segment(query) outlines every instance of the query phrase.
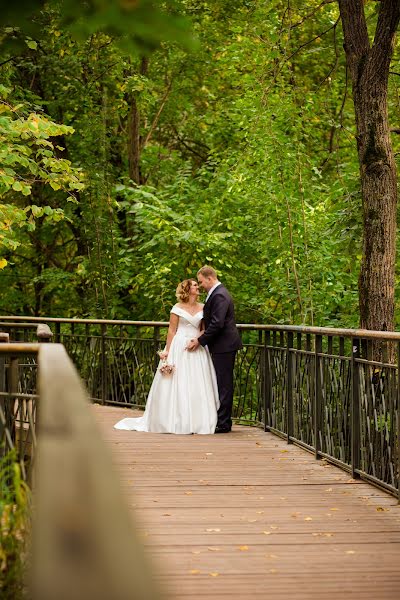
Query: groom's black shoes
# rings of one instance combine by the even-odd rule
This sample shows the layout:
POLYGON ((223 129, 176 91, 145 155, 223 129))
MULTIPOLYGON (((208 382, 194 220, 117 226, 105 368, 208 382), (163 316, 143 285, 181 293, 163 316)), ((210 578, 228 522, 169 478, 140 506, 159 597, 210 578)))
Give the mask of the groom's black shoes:
POLYGON ((231 431, 231 428, 222 428, 217 426, 215 430, 216 435, 218 433, 227 433, 231 431))

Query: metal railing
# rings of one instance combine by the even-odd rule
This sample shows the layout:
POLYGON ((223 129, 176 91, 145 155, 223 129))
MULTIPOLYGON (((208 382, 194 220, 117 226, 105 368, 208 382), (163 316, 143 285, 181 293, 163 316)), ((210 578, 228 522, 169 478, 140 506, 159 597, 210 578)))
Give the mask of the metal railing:
MULTIPOLYGON (((325 458, 351 473, 353 477, 362 477, 400 497, 400 418, 399 385, 400 333, 326 328, 244 324, 239 327, 245 347, 238 353, 235 369, 235 387, 234 418, 239 422, 261 426, 314 453, 317 458, 325 458)), ((0 328, 11 333, 13 339, 29 339, 37 323, 45 323, 53 329, 55 340, 63 343, 88 387, 91 398, 103 403, 129 407, 143 407, 157 364, 156 350, 164 344, 167 322, 107 321, 102 320, 0 317, 0 328)))

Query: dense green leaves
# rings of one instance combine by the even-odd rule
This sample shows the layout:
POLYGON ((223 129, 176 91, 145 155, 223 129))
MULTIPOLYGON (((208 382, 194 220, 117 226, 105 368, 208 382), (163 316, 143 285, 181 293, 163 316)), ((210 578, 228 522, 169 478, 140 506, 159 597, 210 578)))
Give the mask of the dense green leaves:
MULTIPOLYGON (((183 0, 172 5, 166 1, 135 36, 144 42, 136 56, 122 43, 125 24, 114 31, 112 18, 93 11, 79 32, 51 9, 35 16, 41 35, 19 31, 7 34, 24 40, 24 48, 15 55, 4 45, 4 84, 12 90, 11 108, 0 114, 15 128, 17 103, 23 103, 23 122, 30 136, 11 140, 15 180, 8 179, 4 205, 14 206, 14 194, 24 200, 6 236, 9 250, 3 255, 10 262, 0 275, 8 290, 2 300, 2 312, 167 319, 177 281, 194 274, 203 263, 212 263, 235 296, 239 320, 356 326, 358 322, 357 281, 361 248, 361 204, 352 101, 348 87, 337 4, 310 0, 306 8, 302 2, 272 2, 183 0), (188 21, 197 45, 195 52, 169 39, 182 40, 175 30, 188 21), (140 182, 128 180, 132 160, 138 160, 140 182), (159 23, 165 18, 172 20, 160 36, 159 23), (70 187, 78 203, 67 202, 70 187), (42 174, 40 185, 29 165, 42 174), (158 47, 145 61, 143 52, 158 47), (30 186, 29 196, 23 196, 23 185, 30 186), (38 129, 32 130, 32 119, 37 119, 38 129)), ((392 74, 389 104, 393 124, 400 117, 397 100, 398 76, 392 74)), ((371 20, 374 16, 373 2, 368 4, 371 20)), ((109 12, 119 3, 109 3, 109 12)))

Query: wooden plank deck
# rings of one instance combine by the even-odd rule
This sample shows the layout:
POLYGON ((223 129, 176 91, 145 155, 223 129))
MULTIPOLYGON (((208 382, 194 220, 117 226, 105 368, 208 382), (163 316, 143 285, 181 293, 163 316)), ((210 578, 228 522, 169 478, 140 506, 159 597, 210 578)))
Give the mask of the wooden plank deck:
POLYGON ((324 461, 317 461, 307 452, 259 429, 236 426, 231 434, 208 436, 179 436, 114 430, 112 426, 118 419, 134 414, 124 409, 94 405, 93 411, 112 453, 128 503, 139 521, 146 547, 159 567, 159 578, 174 599, 268 599, 321 600, 336 599, 391 600, 400 598, 400 508, 395 498, 366 483, 352 480, 348 474, 324 461))

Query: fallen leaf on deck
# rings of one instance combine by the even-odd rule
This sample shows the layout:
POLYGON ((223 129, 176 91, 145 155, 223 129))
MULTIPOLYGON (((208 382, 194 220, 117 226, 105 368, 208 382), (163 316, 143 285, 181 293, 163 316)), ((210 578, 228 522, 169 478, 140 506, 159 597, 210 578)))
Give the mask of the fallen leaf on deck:
POLYGON ((217 552, 221 550, 220 548, 216 547, 209 547, 206 549, 210 550, 208 551, 217 552))
POLYGON ((377 509, 376 510, 379 512, 389 511, 389 508, 386 508, 379 506, 375 508, 377 509))
POLYGON ((324 491, 326 492, 331 492, 334 490, 331 488, 329 488, 324 491))
POLYGON ((192 574, 197 574, 201 573, 201 571, 197 569, 192 569, 194 570, 190 570, 189 573, 192 574))
POLYGON ((306 521, 312 521, 313 520, 312 517, 307 517, 303 519, 306 521))
POLYGON ((266 554, 265 556, 267 557, 265 558, 274 559, 278 558, 278 556, 274 554, 266 554))
POLYGON ((161 516, 171 516, 171 514, 167 513, 165 513, 161 516))
POLYGON ((276 529, 279 527, 275 525, 271 525, 270 528, 272 529, 276 529))
POLYGON ((350 550, 346 551, 346 554, 355 554, 355 551, 353 550, 350 550))
POLYGON ((192 551, 192 554, 199 554, 202 552, 199 550, 196 550, 192 551))
POLYGON ((210 528, 206 529, 206 532, 218 532, 222 531, 218 528, 210 528))
POLYGON ((257 519, 248 519, 247 521, 250 523, 258 522, 257 521, 257 519))
POLYGON ((337 508, 330 508, 330 510, 335 511, 341 510, 337 508))
POLYGON ((263 531, 263 534, 268 535, 272 534, 271 533, 270 531, 263 531))
POLYGON ((219 573, 217 572, 211 572, 207 574, 211 575, 209 576, 215 577, 219 576, 219 573))
POLYGON ((210 452, 207 452, 206 455, 209 456, 214 454, 210 452))
POLYGON ((240 546, 238 549, 242 551, 246 551, 250 549, 249 548, 247 545, 242 545, 244 546, 240 546))
POLYGON ((350 479, 345 482, 348 484, 357 483, 357 480, 353 479, 350 479))
POLYGON ((271 569, 270 568, 269 573, 273 573, 271 574, 276 573, 278 572, 277 569, 271 569))
POLYGON ((188 495, 192 495, 192 492, 190 491, 186 491, 185 494, 188 495))

